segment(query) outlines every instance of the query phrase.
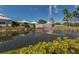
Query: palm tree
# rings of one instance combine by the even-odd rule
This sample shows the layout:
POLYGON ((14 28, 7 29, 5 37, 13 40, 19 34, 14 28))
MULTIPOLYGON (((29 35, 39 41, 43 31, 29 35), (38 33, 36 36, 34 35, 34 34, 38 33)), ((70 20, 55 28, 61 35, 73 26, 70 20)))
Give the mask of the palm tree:
POLYGON ((79 5, 77 8, 77 11, 79 11, 79 5))
POLYGON ((79 5, 76 10, 77 11, 73 11, 73 17, 75 18, 74 21, 76 24, 78 20, 79 22, 79 5))
POLYGON ((64 14, 67 15, 69 13, 67 9, 65 8, 63 11, 64 14))
POLYGON ((77 8, 77 20, 79 23, 79 5, 77 8))
POLYGON ((67 20, 66 20, 68 24, 69 27, 71 23, 73 19, 72 20, 73 14, 72 13, 68 13, 66 16, 67 20))
POLYGON ((79 20, 77 20, 78 16, 77 18, 78 14, 78 13, 79 12, 75 11, 71 14, 73 14, 74 20, 72 20, 76 23, 74 25, 77 23, 75 22, 79 20))
POLYGON ((68 25, 68 17, 66 16, 65 15, 64 20, 66 25, 68 25))
POLYGON ((63 12, 65 16, 64 17, 64 22, 65 20, 68 26, 68 15, 69 13, 67 9, 65 8, 63 11, 63 12))
POLYGON ((71 26, 74 26, 74 23, 72 22, 76 20, 73 13, 70 13, 70 18, 71 26))

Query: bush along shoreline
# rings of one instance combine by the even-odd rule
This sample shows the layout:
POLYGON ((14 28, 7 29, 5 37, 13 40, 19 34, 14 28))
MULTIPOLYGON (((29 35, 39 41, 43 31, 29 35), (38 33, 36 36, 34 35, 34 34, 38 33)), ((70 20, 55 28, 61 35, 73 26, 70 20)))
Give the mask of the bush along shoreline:
POLYGON ((66 37, 65 36, 62 40, 60 37, 50 42, 39 42, 38 44, 34 45, 30 45, 27 47, 22 48, 14 50, 3 52, 1 53, 6 54, 78 54, 79 52, 79 38, 73 39, 69 39, 66 37))

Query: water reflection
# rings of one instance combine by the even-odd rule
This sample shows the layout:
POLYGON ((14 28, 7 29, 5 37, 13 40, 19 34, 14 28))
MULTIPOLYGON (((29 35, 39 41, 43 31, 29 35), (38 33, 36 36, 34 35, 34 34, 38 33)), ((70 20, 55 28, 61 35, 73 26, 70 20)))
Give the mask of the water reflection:
POLYGON ((62 37, 66 36, 70 38, 74 38, 79 37, 79 32, 75 32, 61 31, 53 31, 49 33, 45 32, 41 31, 43 32, 31 31, 27 33, 20 33, 22 34, 16 33, 9 33, 11 34, 7 33, 0 33, 0 51, 8 50, 20 48, 26 46, 33 44, 35 44, 39 42, 46 41, 52 41, 52 40, 57 38, 58 37, 64 38, 62 37), (51 33, 51 34, 50 35, 50 33, 51 33))
POLYGON ((11 38, 19 34, 15 32, 13 33, 8 33, 4 32, 6 33, 0 33, 0 42, 8 40, 11 40, 8 38, 11 38))

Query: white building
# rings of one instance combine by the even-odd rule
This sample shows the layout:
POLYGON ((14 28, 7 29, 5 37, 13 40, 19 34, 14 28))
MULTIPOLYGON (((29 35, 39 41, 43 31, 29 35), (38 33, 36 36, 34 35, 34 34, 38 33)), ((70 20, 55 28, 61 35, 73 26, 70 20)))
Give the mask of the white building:
POLYGON ((22 19, 24 20, 16 21, 22 24, 27 23, 28 23, 30 22, 25 20, 27 19, 22 19))
POLYGON ((52 22, 51 21, 47 21, 47 23, 43 24, 35 23, 36 28, 47 28, 45 29, 52 27, 52 22))
POLYGON ((12 22, 12 20, 8 17, 1 13, 0 14, 0 27, 2 27, 11 26, 12 22))

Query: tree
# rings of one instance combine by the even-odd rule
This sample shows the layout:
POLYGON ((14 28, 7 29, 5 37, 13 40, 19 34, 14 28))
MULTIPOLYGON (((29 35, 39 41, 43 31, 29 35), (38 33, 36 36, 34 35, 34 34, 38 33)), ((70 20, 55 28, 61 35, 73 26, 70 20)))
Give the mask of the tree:
POLYGON ((30 27, 28 23, 26 23, 22 24, 26 27, 30 27))
POLYGON ((73 11, 73 16, 76 17, 78 13, 77 11, 73 11))
POLYGON ((78 5, 75 11, 73 11, 73 16, 75 19, 74 20, 75 24, 73 24, 78 26, 77 20, 78 22, 79 20, 79 7, 78 5))
POLYGON ((42 19, 41 18, 38 22, 40 24, 44 24, 48 22, 42 19))
POLYGON ((77 8, 77 11, 79 11, 79 5, 77 8))
POLYGON ((77 20, 79 24, 79 6, 77 6, 77 20))
POLYGON ((77 24, 76 23, 78 17, 78 12, 77 11, 73 11, 72 13, 74 18, 74 20, 73 20, 75 23, 73 26, 77 24))
POLYGON ((71 13, 67 11, 69 10, 65 9, 63 11, 64 16, 65 14, 64 19, 65 22, 66 20, 66 24, 70 26, 73 25, 73 26, 77 25, 78 26, 77 20, 79 23, 79 6, 77 6, 77 9, 71 13))
POLYGON ((65 8, 63 11, 64 14, 67 15, 69 13, 67 9, 65 8))
POLYGON ((19 23, 14 21, 12 22, 12 26, 19 26, 19 23))
POLYGON ((61 25, 61 23, 57 22, 56 21, 55 25, 61 25))
POLYGON ((68 13, 69 13, 67 9, 65 8, 63 11, 63 12, 65 16, 64 17, 64 21, 66 21, 67 26, 68 24, 68 13))
POLYGON ((69 21, 71 21, 72 14, 65 8, 63 11, 63 12, 65 16, 64 17, 64 21, 66 21, 66 23, 69 27, 70 25, 69 21))

